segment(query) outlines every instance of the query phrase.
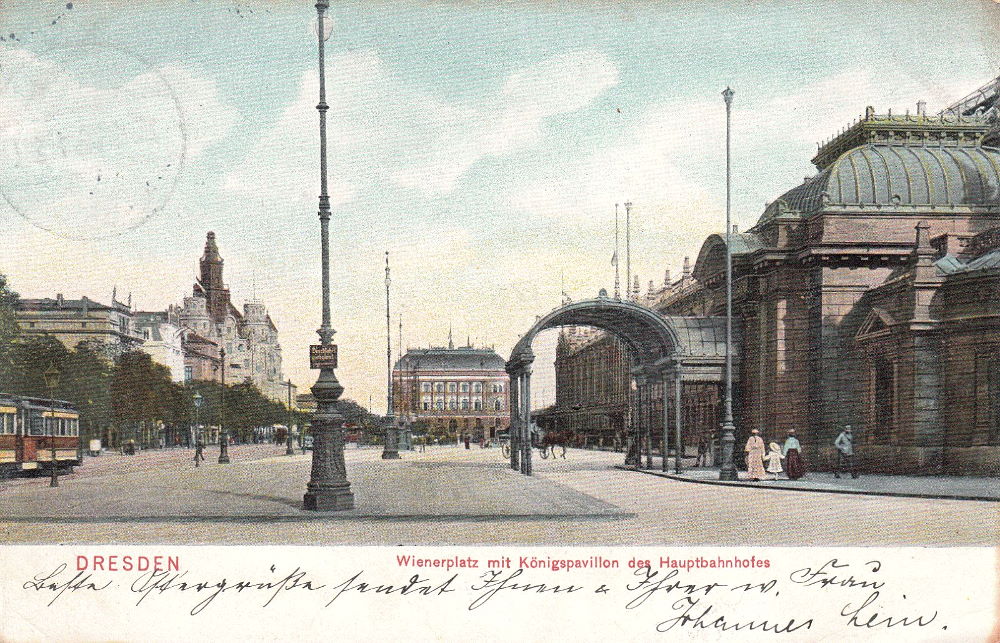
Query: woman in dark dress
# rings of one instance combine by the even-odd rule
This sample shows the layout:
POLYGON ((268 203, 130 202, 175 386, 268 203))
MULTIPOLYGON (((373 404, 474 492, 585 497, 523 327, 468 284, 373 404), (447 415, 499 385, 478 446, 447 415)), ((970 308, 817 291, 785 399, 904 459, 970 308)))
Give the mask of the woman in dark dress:
POLYGON ((795 435, 795 430, 793 429, 788 431, 788 436, 783 446, 783 453, 785 457, 785 466, 787 475, 790 480, 794 480, 803 477, 806 471, 804 461, 801 454, 801 446, 795 435))

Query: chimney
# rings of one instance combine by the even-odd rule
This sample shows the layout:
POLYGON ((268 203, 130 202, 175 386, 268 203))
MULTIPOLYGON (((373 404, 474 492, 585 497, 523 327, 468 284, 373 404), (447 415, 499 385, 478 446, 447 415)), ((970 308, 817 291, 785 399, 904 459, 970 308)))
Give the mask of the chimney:
POLYGON ((655 289, 654 282, 653 280, 649 280, 648 285, 648 294, 652 295, 654 293, 655 289))
POLYGON ((735 224, 733 224, 732 227, 732 233, 734 234, 738 234, 738 226, 735 224))
POLYGON ((921 100, 917 102, 917 116, 926 116, 926 101, 921 100))
POLYGON ((684 257, 683 266, 682 279, 686 280, 691 277, 691 269, 690 264, 689 257, 684 257))
POLYGON ((874 118, 875 114, 875 110, 873 106, 867 106, 865 112, 865 120, 869 119, 874 118))
POLYGON ((666 268, 665 272, 664 281, 664 285, 665 287, 669 287, 671 283, 671 279, 670 270, 666 268))
POLYGON ((62 293, 58 293, 56 297, 57 306, 58 308, 62 308, 64 304, 64 297, 62 293))

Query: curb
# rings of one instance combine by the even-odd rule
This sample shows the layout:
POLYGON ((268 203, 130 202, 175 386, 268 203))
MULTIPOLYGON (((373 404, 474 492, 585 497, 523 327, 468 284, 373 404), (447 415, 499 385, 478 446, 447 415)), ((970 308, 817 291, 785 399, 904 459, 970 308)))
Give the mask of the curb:
POLYGON ((680 475, 648 470, 638 469, 622 465, 614 465, 614 468, 626 471, 636 472, 688 483, 699 484, 783 491, 821 493, 891 497, 989 502, 1000 502, 1000 498, 983 496, 967 495, 954 495, 884 491, 874 491, 850 489, 832 489, 776 486, 772 485, 762 485, 741 481, 730 482, 726 481, 693 479, 680 475))

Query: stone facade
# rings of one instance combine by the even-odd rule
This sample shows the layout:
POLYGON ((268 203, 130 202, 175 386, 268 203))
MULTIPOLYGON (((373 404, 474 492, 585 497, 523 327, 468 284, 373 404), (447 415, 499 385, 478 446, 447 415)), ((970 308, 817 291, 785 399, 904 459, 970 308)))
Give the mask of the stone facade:
POLYGON ((84 296, 79 299, 67 299, 60 293, 55 298, 20 299, 15 315, 22 335, 52 335, 70 350, 83 341, 101 349, 109 359, 114 359, 126 352, 143 344, 143 338, 135 324, 135 313, 131 306, 131 296, 128 303, 119 302, 113 292, 110 305, 101 304, 84 296))
POLYGON ((214 233, 209 231, 200 265, 200 276, 195 282, 191 296, 185 297, 178 311, 179 321, 188 333, 195 334, 185 342, 193 349, 185 362, 193 379, 219 379, 216 367, 221 348, 226 351, 226 378, 228 383, 250 380, 269 398, 283 402, 287 399, 287 385, 283 378, 281 349, 278 339, 278 332, 263 303, 255 299, 245 303, 241 312, 231 301, 231 295, 223 280, 223 261, 218 249, 214 233), (204 377, 210 367, 213 376, 204 377))
POLYGON ((170 307, 167 311, 137 312, 134 317, 135 332, 143 338, 141 350, 149 354, 154 361, 165 366, 170 370, 171 378, 174 382, 186 382, 185 371, 185 352, 184 331, 180 324, 178 312, 175 307, 170 307))
MULTIPOLYGON (((741 329, 734 337, 742 358, 734 376, 738 455, 750 429, 758 428, 766 441, 781 441, 789 429, 796 429, 811 468, 829 469, 834 463, 833 440, 845 424, 853 425, 863 468, 869 471, 1000 475, 1000 309, 1000 150, 982 143, 995 121, 980 109, 929 116, 922 104, 914 115, 878 115, 869 107, 864 118, 824 145, 813 160, 819 172, 768 205, 757 224, 746 233, 730 235, 734 272, 734 315, 741 329)), ((726 235, 713 235, 704 242, 693 272, 641 300, 662 315, 724 316, 726 235)), ((601 337, 557 357, 557 381, 570 390, 557 392, 557 412, 568 413, 567 402, 586 396, 574 371, 578 362, 608 381, 629 382, 626 361, 607 353, 609 339, 601 337)), ((720 383, 694 387, 684 384, 684 441, 690 450, 705 432, 715 433, 719 423, 720 383)), ((598 396, 574 412, 582 414, 593 408, 598 396)))
POLYGON ((504 369, 504 361, 492 349, 450 346, 446 348, 410 349, 396 362, 392 371, 393 387, 393 408, 396 415, 415 426, 421 423, 434 432, 460 435, 467 434, 475 441, 495 438, 497 433, 508 430, 510 415, 509 379, 504 369))

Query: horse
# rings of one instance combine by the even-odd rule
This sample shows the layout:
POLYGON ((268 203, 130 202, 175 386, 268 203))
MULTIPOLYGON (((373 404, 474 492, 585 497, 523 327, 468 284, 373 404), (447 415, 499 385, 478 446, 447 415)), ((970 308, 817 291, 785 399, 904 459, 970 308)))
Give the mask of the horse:
POLYGON ((545 459, 551 454, 554 460, 556 457, 556 447, 561 449, 561 457, 565 460, 566 447, 573 439, 574 435, 572 431, 546 431, 536 445, 540 451, 541 458, 545 459))

